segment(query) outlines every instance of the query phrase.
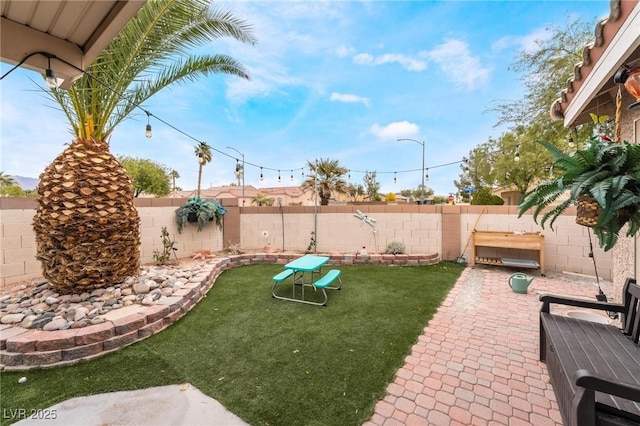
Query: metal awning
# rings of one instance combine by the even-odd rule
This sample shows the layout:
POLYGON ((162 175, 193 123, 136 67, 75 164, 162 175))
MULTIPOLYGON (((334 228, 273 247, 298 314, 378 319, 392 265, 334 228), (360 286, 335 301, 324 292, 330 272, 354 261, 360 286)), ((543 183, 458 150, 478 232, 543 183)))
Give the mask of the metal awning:
MULTIPOLYGON (((145 0, 0 0, 0 60, 14 65, 20 63, 25 57, 36 52, 45 52, 74 65, 70 66, 53 59, 50 64, 58 79, 65 79, 61 87, 68 88, 73 81, 83 74, 75 68, 85 69, 108 44, 144 4, 145 0)), ((48 59, 45 55, 35 54, 25 61, 23 66, 43 74, 48 67, 48 59)))

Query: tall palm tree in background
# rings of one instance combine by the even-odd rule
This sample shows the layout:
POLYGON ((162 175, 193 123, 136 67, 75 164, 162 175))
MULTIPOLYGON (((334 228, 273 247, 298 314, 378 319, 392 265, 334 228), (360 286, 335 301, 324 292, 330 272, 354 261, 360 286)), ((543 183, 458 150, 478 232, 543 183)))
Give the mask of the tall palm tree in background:
POLYGON ((42 261, 43 275, 58 292, 67 293, 107 287, 139 272, 139 218, 133 203, 133 185, 125 170, 109 151, 108 139, 116 126, 135 111, 136 107, 165 87, 177 82, 186 82, 215 72, 249 78, 243 66, 232 58, 224 55, 191 55, 194 48, 208 45, 214 39, 228 35, 242 42, 255 43, 251 27, 228 12, 212 8, 206 0, 154 0, 146 3, 68 91, 52 89, 51 96, 59 104, 70 123, 75 139, 66 150, 55 159, 40 176, 39 203, 34 219, 37 247, 37 258, 42 261))
POLYGON ((199 168, 198 172, 197 189, 196 195, 200 198, 201 188, 201 182, 202 172, 203 166, 207 164, 213 160, 211 148, 206 142, 200 142, 196 146, 194 152, 198 160, 199 168))
POLYGON ((172 180, 172 191, 176 191, 176 179, 180 178, 180 174, 174 169, 173 169, 169 172, 169 176, 172 180))
POLYGON ((347 169, 340 166, 338 160, 321 159, 314 162, 308 161, 308 166, 311 172, 301 186, 305 188, 317 189, 321 201, 320 205, 328 205, 333 192, 334 193, 343 194, 348 194, 348 187, 346 182, 342 177, 347 173, 347 169))

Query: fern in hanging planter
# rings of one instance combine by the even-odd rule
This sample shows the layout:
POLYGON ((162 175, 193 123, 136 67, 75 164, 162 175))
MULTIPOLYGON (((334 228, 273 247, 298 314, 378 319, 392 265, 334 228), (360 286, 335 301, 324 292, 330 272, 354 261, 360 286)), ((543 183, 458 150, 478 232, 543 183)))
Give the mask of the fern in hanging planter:
POLYGON ((223 215, 227 212, 216 200, 208 201, 200 197, 194 197, 189 199, 184 205, 175 210, 178 233, 181 234, 185 226, 190 222, 198 223, 198 231, 201 231, 207 225, 213 221, 221 230, 222 228, 223 215))
POLYGON ((640 145, 627 142, 614 143, 606 135, 589 138, 585 148, 570 154, 565 153, 549 142, 539 141, 549 152, 554 160, 552 171, 557 172, 555 178, 541 183, 535 188, 524 195, 519 205, 519 218, 528 210, 533 209, 533 217, 536 224, 541 213, 540 224, 543 228, 548 220, 551 230, 556 219, 571 205, 578 204, 578 215, 576 222, 583 225, 592 227, 601 247, 606 251, 610 250, 616 243, 622 227, 628 223, 627 236, 634 236, 640 229, 640 145), (555 202, 568 193, 568 198, 559 203, 555 202))

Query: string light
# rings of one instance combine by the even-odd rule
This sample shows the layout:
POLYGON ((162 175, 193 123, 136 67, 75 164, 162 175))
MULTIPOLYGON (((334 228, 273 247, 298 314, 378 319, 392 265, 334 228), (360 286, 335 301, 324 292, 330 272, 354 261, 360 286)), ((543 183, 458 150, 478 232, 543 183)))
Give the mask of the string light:
MULTIPOLYGON (((85 74, 107 89, 120 96, 125 96, 87 71, 72 64, 47 52, 41 51, 33 52, 26 56, 20 63, 0 77, 0 80, 4 78, 33 55, 41 55, 47 58, 49 67, 45 73, 46 84, 53 88, 58 86, 55 74, 51 68, 51 59, 55 59, 85 74)), ((141 110, 147 115, 148 121, 145 130, 145 136, 149 138, 152 137, 152 130, 149 117, 153 116, 157 120, 187 137, 199 143, 199 140, 177 127, 155 115, 143 108, 138 104, 132 104, 132 108, 136 108, 141 110)), ((417 170, 401 170, 403 171, 385 172, 378 172, 379 174, 388 173, 394 173, 394 182, 397 182, 396 173, 414 172, 417 170)), ((264 180, 263 171, 264 167, 257 164, 245 163, 245 164, 256 167, 260 167, 260 181, 264 180)), ((212 150, 230 158, 234 157, 213 147, 212 150)), ((450 163, 434 166, 432 168, 447 166, 453 164, 457 164, 464 161, 457 161, 450 163)), ((348 169, 348 178, 351 179, 351 172, 366 173, 362 171, 348 169)), ((305 177, 304 167, 300 168, 302 177, 305 177)), ((519 160, 519 152, 516 152, 515 162, 519 160)), ((291 177, 292 179, 294 169, 291 169, 291 177)), ((279 181, 281 180, 280 173, 278 169, 279 181)), ((277 170, 272 168, 266 168, 269 170, 277 170)), ((199 161, 204 160, 199 157, 199 161)))
POLYGON ((147 123, 145 133, 145 137, 150 138, 152 137, 152 127, 150 124, 150 117, 152 114, 148 111, 144 110, 147 115, 148 122, 147 123))
POLYGON ((57 88, 58 84, 57 85, 57 80, 54 72, 51 68, 51 57, 49 56, 47 57, 48 61, 48 67, 45 72, 45 81, 48 87, 52 89, 57 88))

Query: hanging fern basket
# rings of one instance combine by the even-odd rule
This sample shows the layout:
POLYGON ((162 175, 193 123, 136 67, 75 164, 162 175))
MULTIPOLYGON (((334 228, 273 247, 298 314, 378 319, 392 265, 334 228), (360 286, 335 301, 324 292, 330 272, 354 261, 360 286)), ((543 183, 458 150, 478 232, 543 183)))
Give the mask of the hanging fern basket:
POLYGON ((594 197, 590 196, 580 196, 577 201, 577 206, 576 223, 580 225, 590 227, 594 227, 598 222, 600 214, 600 207, 598 203, 594 197))

